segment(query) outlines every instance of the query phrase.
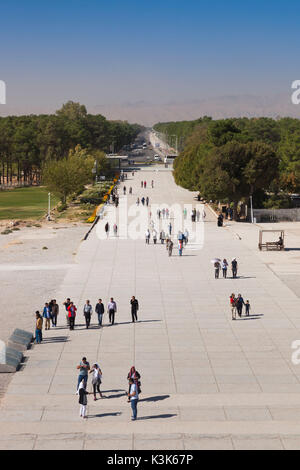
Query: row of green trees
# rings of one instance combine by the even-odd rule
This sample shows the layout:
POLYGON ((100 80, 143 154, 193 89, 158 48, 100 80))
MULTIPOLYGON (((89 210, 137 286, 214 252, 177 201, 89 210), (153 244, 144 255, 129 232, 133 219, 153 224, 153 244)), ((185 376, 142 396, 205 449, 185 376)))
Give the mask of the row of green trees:
POLYGON ((300 119, 284 118, 276 120, 269 118, 240 118, 220 120, 215 120, 205 117, 190 123, 183 122, 159 124, 155 125, 155 129, 161 132, 176 133, 179 139, 184 139, 184 147, 174 164, 174 176, 177 184, 191 190, 199 190, 204 197, 210 200, 221 200, 225 202, 233 202, 235 209, 239 201, 248 200, 251 195, 256 207, 288 207, 290 203, 289 193, 300 193, 300 119))
POLYGON ((30 183, 41 180, 42 167, 52 161, 58 161, 68 157, 70 149, 74 149, 78 145, 90 152, 100 150, 105 152, 118 151, 124 146, 132 142, 141 129, 141 126, 123 121, 108 121, 104 116, 88 114, 85 106, 70 101, 53 115, 42 115, 12 116, 0 118, 0 183, 11 183, 15 180, 19 182, 30 183))

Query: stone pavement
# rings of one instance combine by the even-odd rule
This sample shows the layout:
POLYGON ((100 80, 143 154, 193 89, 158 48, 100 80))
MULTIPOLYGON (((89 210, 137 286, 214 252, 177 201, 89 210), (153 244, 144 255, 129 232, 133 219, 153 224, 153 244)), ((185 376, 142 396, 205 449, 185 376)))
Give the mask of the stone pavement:
MULTIPOLYGON (((190 242, 180 258, 174 243, 174 255, 169 259, 164 246, 143 241, 110 236, 108 240, 97 238, 97 229, 82 243, 74 266, 70 267, 56 297, 60 302, 71 296, 78 308, 77 326, 73 332, 66 329, 64 314, 61 310, 57 328, 44 332, 45 341, 26 352, 27 360, 22 370, 14 375, 0 408, 0 449, 300 449, 300 366, 292 363, 291 343, 300 338, 299 298, 268 266, 276 258, 278 263, 285 260, 290 252, 261 254, 254 243, 258 227, 243 225, 243 237, 235 235, 241 225, 230 223, 225 228, 218 228, 213 214, 206 208, 207 217, 204 226, 204 244, 190 242), (90 363, 98 361, 103 372, 102 390, 105 397, 94 402, 91 394, 88 400, 88 420, 79 419, 78 398, 75 394, 77 379, 76 366, 84 354, 90 363), (91 328, 86 330, 81 309, 88 298, 94 306, 100 296, 106 305, 112 295, 118 304, 115 326, 109 326, 106 313, 103 329, 98 329, 94 314, 91 328), (138 421, 130 422, 130 407, 124 394, 127 389, 126 375, 133 363, 142 376, 142 392, 138 407, 138 421), (214 280, 213 257, 237 258, 239 263, 239 279, 214 280), (251 301, 251 317, 232 321, 229 306, 229 296, 233 292, 251 301), (139 322, 132 325, 129 301, 134 294, 140 302, 139 322)), ((133 194, 128 201, 134 204, 137 196, 148 195, 151 203, 174 204, 195 204, 194 194, 175 186, 171 172, 144 170, 124 182, 128 188, 132 184, 133 194), (155 188, 140 189, 141 179, 155 182, 155 188)), ((126 200, 121 196, 120 207, 126 200)))

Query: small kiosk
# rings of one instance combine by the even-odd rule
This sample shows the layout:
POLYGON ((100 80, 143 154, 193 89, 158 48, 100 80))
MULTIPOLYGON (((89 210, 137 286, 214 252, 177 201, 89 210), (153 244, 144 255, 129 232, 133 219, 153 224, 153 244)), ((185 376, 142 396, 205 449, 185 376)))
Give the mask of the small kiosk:
MULTIPOLYGON (((285 249, 284 244, 284 230, 260 230, 259 233, 259 241, 258 246, 259 250, 261 250, 266 249, 267 251, 272 250, 277 250, 282 251, 285 249), (279 235, 279 237, 277 241, 276 240, 272 241, 264 241, 264 234, 266 233, 271 234, 271 233, 279 235)), ((269 240, 272 236, 268 236, 269 240)))

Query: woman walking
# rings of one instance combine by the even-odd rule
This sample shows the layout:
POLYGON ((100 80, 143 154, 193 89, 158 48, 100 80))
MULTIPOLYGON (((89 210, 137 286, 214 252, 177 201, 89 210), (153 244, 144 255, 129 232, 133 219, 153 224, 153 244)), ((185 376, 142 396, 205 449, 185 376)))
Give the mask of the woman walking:
POLYGON ((87 418, 86 414, 87 398, 88 393, 85 389, 84 384, 84 378, 80 383, 78 391, 79 396, 80 412, 80 417, 87 418))
POLYGON ((102 372, 98 364, 99 363, 95 363, 92 368, 90 372, 91 373, 93 373, 92 382, 93 387, 94 401, 96 401, 96 393, 98 390, 98 394, 99 392, 101 398, 103 398, 102 394, 100 390, 100 386, 102 382, 102 372))
POLYGON ((236 300, 235 295, 233 292, 230 297, 230 306, 232 314, 232 320, 236 320, 236 300))
MULTIPOLYGON (((128 382, 131 378, 133 380, 137 387, 138 393, 141 393, 141 388, 140 377, 141 377, 138 371, 137 372, 134 366, 132 366, 127 376, 127 378, 128 382)), ((128 393, 130 393, 130 383, 129 385, 129 389, 128 393)), ((131 399, 128 399, 128 403, 130 400, 131 399)))
POLYGON ((227 278, 227 273, 228 263, 226 259, 223 259, 222 264, 222 266, 223 278, 227 278))
POLYGON ((219 261, 217 261, 214 263, 215 273, 215 279, 218 279, 219 278, 219 274, 220 268, 221 266, 219 261))

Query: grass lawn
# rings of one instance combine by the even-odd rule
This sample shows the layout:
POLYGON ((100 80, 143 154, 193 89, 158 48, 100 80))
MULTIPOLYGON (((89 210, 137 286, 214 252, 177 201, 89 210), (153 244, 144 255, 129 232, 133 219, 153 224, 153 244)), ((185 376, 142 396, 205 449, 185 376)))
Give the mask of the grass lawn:
MULTIPOLYGON (((48 208, 48 192, 46 188, 40 187, 29 187, 27 188, 20 188, 4 191, 0 191, 0 220, 7 219, 35 219, 40 218, 47 214, 48 208)), ((58 203, 58 199, 53 195, 51 193, 51 209, 58 203)))

